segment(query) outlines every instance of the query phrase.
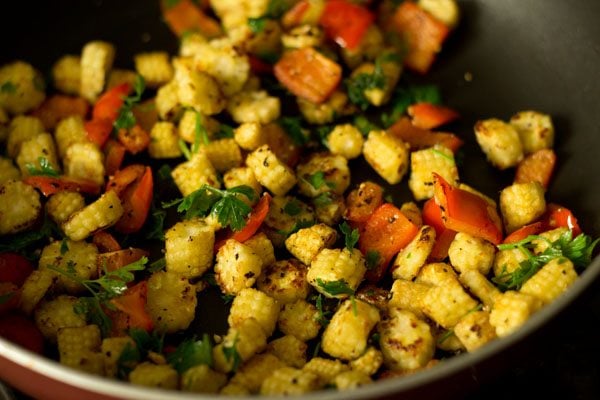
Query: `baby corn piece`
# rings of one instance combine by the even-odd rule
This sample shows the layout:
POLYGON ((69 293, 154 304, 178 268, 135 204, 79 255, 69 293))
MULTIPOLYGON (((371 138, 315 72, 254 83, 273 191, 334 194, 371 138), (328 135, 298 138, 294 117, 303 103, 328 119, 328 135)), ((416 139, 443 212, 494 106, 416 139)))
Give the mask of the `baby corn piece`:
POLYGON ((108 191, 99 198, 99 199, 73 214, 62 226, 64 232, 70 239, 75 241, 84 239, 97 230, 103 229, 113 225, 119 220, 123 213, 123 209, 120 199, 114 191, 108 191))
POLYGON ((107 79, 107 75, 113 64, 115 53, 115 49, 113 45, 109 43, 101 41, 93 41, 86 44, 82 49, 81 58, 80 95, 90 101, 94 101, 103 90, 107 79))
POLYGON ((306 299, 310 291, 310 286, 306 279, 307 273, 307 267, 295 259, 277 261, 265 267, 257 281, 257 288, 283 304, 294 302, 299 299, 306 299))
POLYGON ((256 178, 260 184, 264 186, 275 195, 282 196, 286 194, 296 183, 296 177, 293 171, 272 152, 268 145, 263 145, 248 155, 246 162, 247 166, 252 169, 256 178))
POLYGON ((565 291, 576 281, 578 277, 572 262, 568 259, 564 258, 555 258, 542 267, 539 271, 523 284, 520 290, 521 293, 526 293, 542 300, 543 304, 546 305, 550 303, 560 296, 565 291))
POLYGON ((165 232, 165 253, 166 267, 167 271, 174 272, 188 278, 198 277, 205 273, 212 265, 215 237, 215 232, 213 228, 200 219, 194 219, 178 222, 165 232))
POLYGON ((135 367, 129 374, 129 380, 132 384, 150 387, 166 389, 177 389, 179 384, 179 378, 176 370, 170 364, 158 365, 147 362, 143 362, 135 367))
POLYGON ((28 229, 34 224, 40 214, 41 208, 40 196, 34 188, 20 181, 10 180, 0 185, 0 235, 20 232, 28 229))

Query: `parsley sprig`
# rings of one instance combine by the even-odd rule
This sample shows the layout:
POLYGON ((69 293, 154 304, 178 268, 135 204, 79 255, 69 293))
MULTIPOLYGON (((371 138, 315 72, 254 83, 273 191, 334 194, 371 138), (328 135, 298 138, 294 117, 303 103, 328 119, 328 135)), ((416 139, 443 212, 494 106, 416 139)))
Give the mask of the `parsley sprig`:
POLYGON ((26 168, 30 176, 40 176, 59 177, 61 173, 54 168, 46 157, 38 156, 39 169, 35 164, 31 163, 26 163, 26 168))
POLYGON ((132 110, 135 105, 140 102, 143 93, 145 89, 145 82, 143 77, 139 74, 135 76, 134 87, 134 94, 125 98, 124 102, 119 111, 118 116, 113 125, 116 130, 132 128, 137 122, 132 110))
POLYGON ((121 353, 117 361, 117 376, 122 379, 126 379, 131 371, 141 361, 146 358, 149 352, 162 353, 164 345, 164 334, 162 335, 154 331, 151 333, 139 328, 131 328, 128 333, 135 343, 134 345, 127 343, 127 344, 121 353))
POLYGON ((213 363, 212 352, 213 347, 208 334, 204 334, 202 340, 197 340, 191 339, 183 341, 173 352, 167 355, 167 361, 181 374, 192 367, 203 364, 212 367, 213 363))
POLYGON ((245 184, 224 190, 217 189, 205 183, 201 188, 187 196, 167 203, 163 203, 163 208, 167 208, 178 205, 177 210, 180 213, 184 213, 184 218, 189 219, 207 216, 209 213, 217 217, 220 224, 224 227, 229 226, 235 231, 241 230, 246 224, 246 218, 252 209, 238 197, 243 195, 250 200, 255 199, 255 193, 253 189, 245 184))
POLYGON ((381 89, 385 87, 387 79, 383 69, 382 64, 386 62, 399 61, 399 56, 395 53, 386 53, 376 58, 373 73, 362 73, 350 78, 345 81, 346 87, 350 101, 361 108, 362 110, 366 110, 369 106, 369 101, 365 95, 365 91, 376 89, 381 89))
POLYGON ((110 302, 110 300, 123 294, 128 288, 127 284, 131 282, 135 279, 134 272, 144 270, 148 259, 142 256, 139 260, 112 271, 109 271, 104 268, 104 274, 100 277, 96 279, 83 279, 79 277, 75 269, 74 263, 68 263, 67 268, 63 269, 52 266, 48 266, 49 269, 71 280, 80 284, 91 293, 92 297, 80 297, 74 307, 75 312, 79 314, 86 315, 93 323, 97 324, 105 335, 110 331, 112 324, 110 319, 103 310, 103 306, 109 309, 114 309, 114 307, 110 302))
POLYGON ((322 290, 324 292, 329 295, 333 297, 340 295, 345 295, 354 296, 354 289, 350 288, 347 282, 342 279, 334 281, 325 281, 320 278, 316 279, 317 284, 322 290))
POLYGON ((222 350, 224 356, 227 362, 232 362, 232 372, 236 372, 240 365, 241 365, 242 361, 241 357, 237 349, 238 338, 237 333, 231 345, 223 345, 222 350))
POLYGON ((345 238, 345 247, 351 252, 354 248, 358 242, 360 236, 358 228, 352 229, 348 223, 345 221, 339 225, 340 231, 344 234, 345 238))
POLYGON ((335 187, 335 183, 326 180, 324 171, 317 171, 317 172, 301 178, 300 179, 307 183, 315 189, 317 190, 326 185, 327 187, 331 189, 335 187))
POLYGON ((301 125, 301 119, 298 117, 283 117, 278 120, 279 124, 290 137, 295 144, 299 146, 303 146, 308 142, 309 136, 305 132, 301 125))
POLYGON ((441 95, 439 89, 434 85, 420 85, 422 86, 412 85, 414 86, 403 87, 399 86, 396 90, 391 103, 392 105, 389 113, 382 113, 381 118, 382 123, 386 129, 387 128, 397 121, 407 110, 409 106, 415 103, 425 102, 435 104, 441 104, 441 95))
POLYGON ((49 238, 58 237, 62 238, 63 235, 59 227, 49 218, 45 216, 42 226, 38 229, 25 232, 15 235, 14 234, 10 240, 4 240, 0 245, 0 252, 19 252, 43 240, 47 241, 49 238))
POLYGON ((571 260, 576 268, 585 268, 591 263, 592 253, 600 238, 594 240, 590 237, 584 234, 580 234, 574 238, 572 236, 572 230, 567 230, 556 241, 552 242, 548 239, 539 235, 531 235, 524 239, 518 242, 510 244, 502 244, 497 246, 499 250, 519 249, 528 258, 520 262, 519 268, 512 272, 500 274, 492 279, 502 291, 520 289, 526 281, 534 275, 546 264, 554 259, 563 257, 571 260), (539 254, 534 254, 533 250, 536 240, 545 241, 549 246, 539 254))

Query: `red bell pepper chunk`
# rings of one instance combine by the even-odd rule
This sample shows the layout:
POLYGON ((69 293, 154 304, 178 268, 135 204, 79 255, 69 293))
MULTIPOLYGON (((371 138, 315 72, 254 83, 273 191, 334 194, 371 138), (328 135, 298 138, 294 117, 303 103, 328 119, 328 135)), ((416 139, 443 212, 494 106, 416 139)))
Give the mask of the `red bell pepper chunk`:
POLYGON ((325 101, 338 85, 342 76, 342 69, 340 65, 320 53, 311 47, 306 47, 285 52, 275 65, 274 70, 275 75, 282 85, 295 95, 303 98, 314 103, 321 103, 325 101))
POLYGON ((423 223, 434 228, 436 232, 436 240, 428 259, 435 261, 440 261, 444 259, 448 256, 448 249, 457 232, 453 230, 446 228, 442 216, 442 212, 439 205, 436 203, 434 197, 425 202, 422 211, 423 223))
POLYGON ((125 233, 131 233, 139 231, 144 224, 151 206, 153 195, 153 177, 150 167, 145 167, 145 172, 141 177, 130 185, 121 193, 120 198, 123 206, 124 212, 122 216, 116 224, 115 228, 118 232, 125 233))
POLYGON ((17 313, 10 313, 1 317, 0 318, 0 336, 1 336, 31 351, 39 354, 43 354, 44 340, 43 336, 33 321, 25 316, 17 313))
POLYGON ((0 253, 0 282, 9 282, 19 286, 23 284, 27 278, 34 270, 32 263, 22 255, 11 252, 6 252, 4 253, 0 253))
POLYGON ((106 142, 109 138, 113 128, 113 121, 109 119, 93 119, 85 122, 84 126, 87 134, 88 139, 102 148, 106 142))
POLYGON ((434 173, 434 195, 436 203, 440 206, 445 227, 459 232, 463 232, 487 240, 496 245, 502 241, 502 237, 501 221, 494 206, 481 197, 475 194, 452 186, 436 173, 434 173))
POLYGON ((49 196, 61 191, 74 191, 94 195, 98 195, 100 192, 100 185, 92 181, 84 179, 67 177, 65 176, 58 177, 40 176, 29 176, 22 181, 41 191, 44 196, 49 196))
MULTIPOLYGON (((142 281, 127 289, 121 296, 114 298, 110 301, 114 307, 126 316, 126 320, 116 324, 120 326, 125 325, 127 329, 138 328, 148 331, 153 330, 153 321, 145 308, 147 301, 147 281, 142 281)), ((122 316, 116 318, 123 318, 123 314, 122 316)))
POLYGON ((427 129, 423 129, 416 126, 406 117, 401 118, 388 128, 388 132, 406 142, 413 149, 418 149, 427 148, 438 144, 448 148, 455 153, 463 145, 463 141, 454 134, 441 132, 433 132, 427 129))
POLYGON ((161 1, 163 17, 169 27, 177 36, 181 36, 188 32, 192 32, 196 31, 208 38, 212 38, 222 36, 223 32, 219 23, 213 18, 209 16, 191 0, 180 0, 175 3, 171 1, 170 3, 165 0, 161 1))
POLYGON ((106 187, 106 191, 112 190, 116 192, 120 198, 125 189, 131 184, 142 177, 146 170, 146 166, 139 164, 132 164, 123 169, 116 172, 110 179, 106 187))
POLYGON ((308 0, 300 0, 282 16, 281 21, 282 25, 286 28, 290 28, 296 26, 301 25, 303 21, 303 18, 308 10, 310 9, 311 5, 308 0))
POLYGON ((379 206, 383 205, 383 189, 380 185, 367 181, 360 184, 358 188, 349 193, 346 200, 346 206, 345 219, 349 221, 354 227, 365 223, 379 206))
POLYGON ((260 75, 267 74, 273 74, 273 66, 270 64, 262 60, 258 57, 249 53, 248 58, 249 62, 251 71, 256 74, 260 75))
POLYGON ((570 210, 560 205, 551 203, 547 205, 546 215, 545 219, 549 230, 561 227, 565 227, 571 230, 573 237, 578 236, 582 231, 578 223, 578 220, 570 210))
POLYGON ((417 127, 423 129, 433 129, 451 122, 457 119, 460 115, 454 110, 445 106, 428 103, 416 103, 408 107, 408 113, 412 118, 412 124, 417 127))
POLYGON ((110 121, 111 126, 118 117, 120 110, 124 103, 124 100, 132 90, 132 85, 128 83, 124 83, 111 88, 100 96, 93 107, 92 116, 92 120, 106 120, 110 121))
POLYGON ((383 277, 392 258, 414 238, 418 231, 418 227, 414 224, 396 207, 393 204, 387 203, 378 207, 366 222, 360 235, 358 244, 361 252, 365 255, 370 251, 376 251, 379 255, 379 259, 377 264, 374 268, 367 271, 366 278, 372 282, 377 282, 383 277))
POLYGON ((347 0, 328 0, 326 4, 320 19, 319 23, 324 29, 326 35, 342 47, 350 50, 354 49, 359 45, 367 30, 374 21, 374 15, 366 8, 347 0))
POLYGON ((515 177, 515 183, 528 183, 536 181, 542 184, 544 188, 548 187, 556 162, 556 155, 552 149, 541 149, 525 157, 519 164, 518 164, 515 177))
POLYGON ((105 168, 106 174, 110 176, 116 173, 120 169, 125 156, 126 150, 125 146, 113 139, 109 139, 106 143, 104 148, 105 160, 105 168))
POLYGON ((239 231, 229 233, 222 239, 216 242, 215 247, 215 252, 224 245, 227 240, 232 239, 242 243, 252 237, 259 229, 266 217, 269 211, 271 198, 270 194, 266 193, 265 192, 250 214, 246 222, 246 225, 239 231))
POLYGON ((92 242, 97 246, 98 250, 102 253, 111 252, 121 250, 121 247, 117 240, 108 232, 104 230, 100 230, 102 231, 95 232, 92 237, 92 242))
POLYGON ((531 235, 536 235, 547 230, 547 226, 546 222, 542 221, 538 221, 524 226, 518 229, 505 237, 502 243, 507 244, 516 243, 526 238, 531 235))
POLYGON ((443 43, 449 33, 449 28, 431 15, 412 1, 404 1, 396 10, 392 18, 392 23, 393 27, 407 43, 408 51, 404 61, 405 65, 415 71, 424 74, 429 70, 434 61, 436 55, 441 49, 443 43))

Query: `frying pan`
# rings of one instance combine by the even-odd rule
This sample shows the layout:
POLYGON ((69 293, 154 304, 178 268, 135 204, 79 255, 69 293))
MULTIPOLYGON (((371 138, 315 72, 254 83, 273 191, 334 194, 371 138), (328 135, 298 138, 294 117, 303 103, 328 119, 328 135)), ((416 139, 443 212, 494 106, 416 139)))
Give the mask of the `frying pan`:
MULTIPOLYGON (((567 206, 575 212, 585 232, 596 237, 600 232, 600 177, 596 159, 600 145, 600 28, 596 20, 600 13, 600 2, 594 0, 560 1, 534 0, 470 1, 460 1, 463 21, 445 46, 432 71, 426 78, 409 76, 411 82, 432 82, 439 85, 446 103, 461 112, 462 118, 452 129, 465 140, 465 160, 460 172, 463 181, 496 198, 500 189, 512 181, 512 172, 498 172, 488 165, 474 140, 472 126, 476 120, 491 117, 507 119, 518 110, 535 109, 552 114, 556 129, 556 146, 559 162, 547 198, 567 206), (467 72, 473 80, 464 80, 467 72)), ((595 359, 600 353, 592 328, 600 323, 600 300, 599 291, 600 257, 596 258, 567 293, 535 315, 515 334, 492 343, 474 353, 454 357, 431 369, 398 379, 389 379, 345 393, 323 392, 307 395, 303 399, 337 399, 458 397, 470 393, 488 398, 514 398, 525 393, 568 397, 595 398, 600 394, 598 366, 595 359)), ((46 73, 61 54, 77 54, 84 43, 92 39, 107 40, 117 45, 116 67, 132 67, 131 55, 137 52, 164 49, 175 55, 178 43, 161 20, 157 1, 67 0, 47 2, 3 2, 0 30, 0 63, 22 58, 46 73)), ((126 398, 147 399, 207 399, 212 397, 145 389, 79 373, 23 350, 0 338, 0 379, 35 398, 86 399, 126 398)), ((395 195, 400 199, 408 197, 405 187, 395 195)))

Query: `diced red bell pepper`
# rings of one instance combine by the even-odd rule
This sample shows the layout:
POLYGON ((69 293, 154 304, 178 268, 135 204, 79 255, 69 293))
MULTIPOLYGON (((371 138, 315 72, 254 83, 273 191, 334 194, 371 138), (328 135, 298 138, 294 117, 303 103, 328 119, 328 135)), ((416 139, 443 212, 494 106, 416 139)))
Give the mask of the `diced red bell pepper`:
POLYGON ((307 0, 300 0, 282 16, 281 21, 282 25, 286 28, 290 28, 296 26, 301 25, 303 20, 304 16, 311 6, 310 2, 307 0))
POLYGON ((551 203, 547 205, 546 215, 545 219, 549 230, 561 227, 565 227, 571 230, 574 237, 578 236, 582 231, 578 223, 578 220, 570 210, 560 205, 551 203))
POLYGON ((94 105, 92 115, 92 120, 109 120, 112 129, 112 125, 117 118, 126 98, 133 88, 130 83, 123 83, 108 90, 100 96, 94 105))
MULTIPOLYGON (((137 328, 149 331, 153 330, 153 321, 145 308, 147 301, 147 281, 142 281, 127 289, 121 296, 114 298, 110 301, 112 305, 126 316, 125 324, 128 329, 137 328)), ((123 325, 123 321, 119 324, 116 325, 123 325)))
POLYGON ((418 231, 418 227, 414 224, 396 207, 392 204, 386 203, 377 208, 365 224, 360 235, 358 244, 361 252, 365 255, 370 251, 376 251, 379 255, 379 259, 377 265, 373 268, 367 271, 366 276, 367 280, 374 282, 379 281, 384 275, 392 258, 414 238, 418 231))
POLYGON ((113 128, 113 122, 109 119, 93 119, 85 122, 84 126, 87 134, 88 139, 102 148, 106 142, 109 138, 113 128))
POLYGON ((412 118, 412 124, 417 127, 423 129, 433 129, 451 122, 457 119, 460 115, 454 110, 445 106, 428 103, 416 103, 408 107, 408 113, 412 118))
POLYGON ((453 230, 446 228, 442 216, 442 212, 438 204, 436 204, 435 199, 431 198, 425 202, 422 211, 423 223, 434 228, 436 232, 436 240, 429 257, 430 260, 435 261, 441 261, 447 257, 449 247, 457 232, 453 230))
POLYGON ((429 70, 434 61, 436 55, 441 49, 442 45, 449 33, 449 28, 412 1, 404 1, 396 10, 392 18, 391 23, 395 29, 407 43, 408 51, 404 61, 405 65, 417 72, 424 74, 429 70))
POLYGON ((61 191, 74 191, 94 195, 98 195, 100 192, 100 185, 92 181, 84 179, 67 177, 65 176, 58 177, 42 176, 29 176, 22 181, 41 191, 44 196, 46 197, 61 191))
POLYGON ((100 253, 114 252, 115 251, 121 250, 121 247, 117 240, 108 231, 102 230, 94 233, 92 237, 92 241, 97 247, 100 253))
POLYGON ((42 334, 31 319, 21 314, 15 313, 9 313, 0 317, 0 336, 1 336, 35 353, 42 354, 44 345, 44 339, 42 334))
POLYGON ((106 187, 106 191, 112 190, 116 192, 120 197, 125 189, 131 184, 142 177, 146 170, 146 166, 139 164, 132 164, 123 169, 116 172, 110 179, 106 187))
POLYGON ((351 50, 356 48, 361 42, 367 30, 371 25, 376 17, 366 8, 347 0, 328 0, 326 4, 320 19, 319 23, 324 29, 326 35, 342 47, 351 50))
POLYGON ((349 193, 346 199, 346 206, 345 219, 349 221, 354 226, 355 224, 362 225, 369 219, 376 209, 383 204, 383 188, 379 185, 369 181, 361 183, 358 188, 349 193))
POLYGON ((249 53, 248 58, 250 66, 252 72, 258 75, 269 74, 273 74, 273 65, 270 64, 262 60, 258 57, 249 53))
POLYGON ((27 258, 17 253, 9 252, 0 253, 0 282, 10 282, 20 287, 34 270, 32 263, 27 258))
POLYGON ((125 147, 119 142, 110 138, 106 143, 104 148, 105 160, 105 170, 107 175, 112 175, 121 168, 122 163, 124 159, 126 151, 125 147))
POLYGON ((448 148, 455 153, 462 146, 463 141, 454 134, 441 132, 433 132, 429 130, 420 128, 413 125, 407 117, 401 118, 388 128, 388 132, 406 142, 413 149, 418 149, 427 148, 438 144, 448 148))
POLYGON ((120 197, 124 211, 122 216, 116 224, 115 229, 119 232, 128 234, 136 232, 141 229, 145 222, 152 203, 153 195, 153 179, 151 167, 145 167, 145 171, 139 180, 135 181, 131 184, 121 193, 120 197))
POLYGON ((342 76, 342 70, 340 65, 320 53, 311 47, 307 47, 298 49, 286 51, 274 66, 274 73, 280 83, 296 96, 303 98, 314 103, 321 103, 325 101, 338 85, 342 76))
POLYGON ((180 0, 173 4, 166 4, 170 2, 163 0, 161 3, 163 16, 169 27, 177 36, 181 36, 188 32, 197 32, 208 38, 213 38, 221 36, 223 32, 219 23, 213 18, 209 16, 191 0, 180 0))
POLYGON ((547 225, 545 221, 539 221, 524 226, 518 229, 505 237, 502 243, 507 244, 516 243, 526 238, 531 235, 536 235, 547 230, 547 225))
POLYGON ((271 196, 265 192, 250 214, 246 222, 246 225, 239 231, 231 232, 223 239, 218 241, 215 245, 215 250, 218 251, 218 249, 224 245, 227 240, 232 238, 239 242, 244 242, 252 237, 258 230, 261 226, 269 211, 270 207, 271 196))
POLYGON ((551 149, 541 149, 525 157, 519 164, 518 164, 515 177, 515 183, 528 183, 538 181, 544 188, 548 187, 556 162, 556 153, 551 149))
POLYGON ((501 221, 495 207, 479 196, 475 194, 452 186, 447 182, 438 174, 434 172, 434 195, 436 203, 440 206, 445 227, 459 232, 463 232, 487 240, 496 245, 502 241, 502 234, 501 221))

